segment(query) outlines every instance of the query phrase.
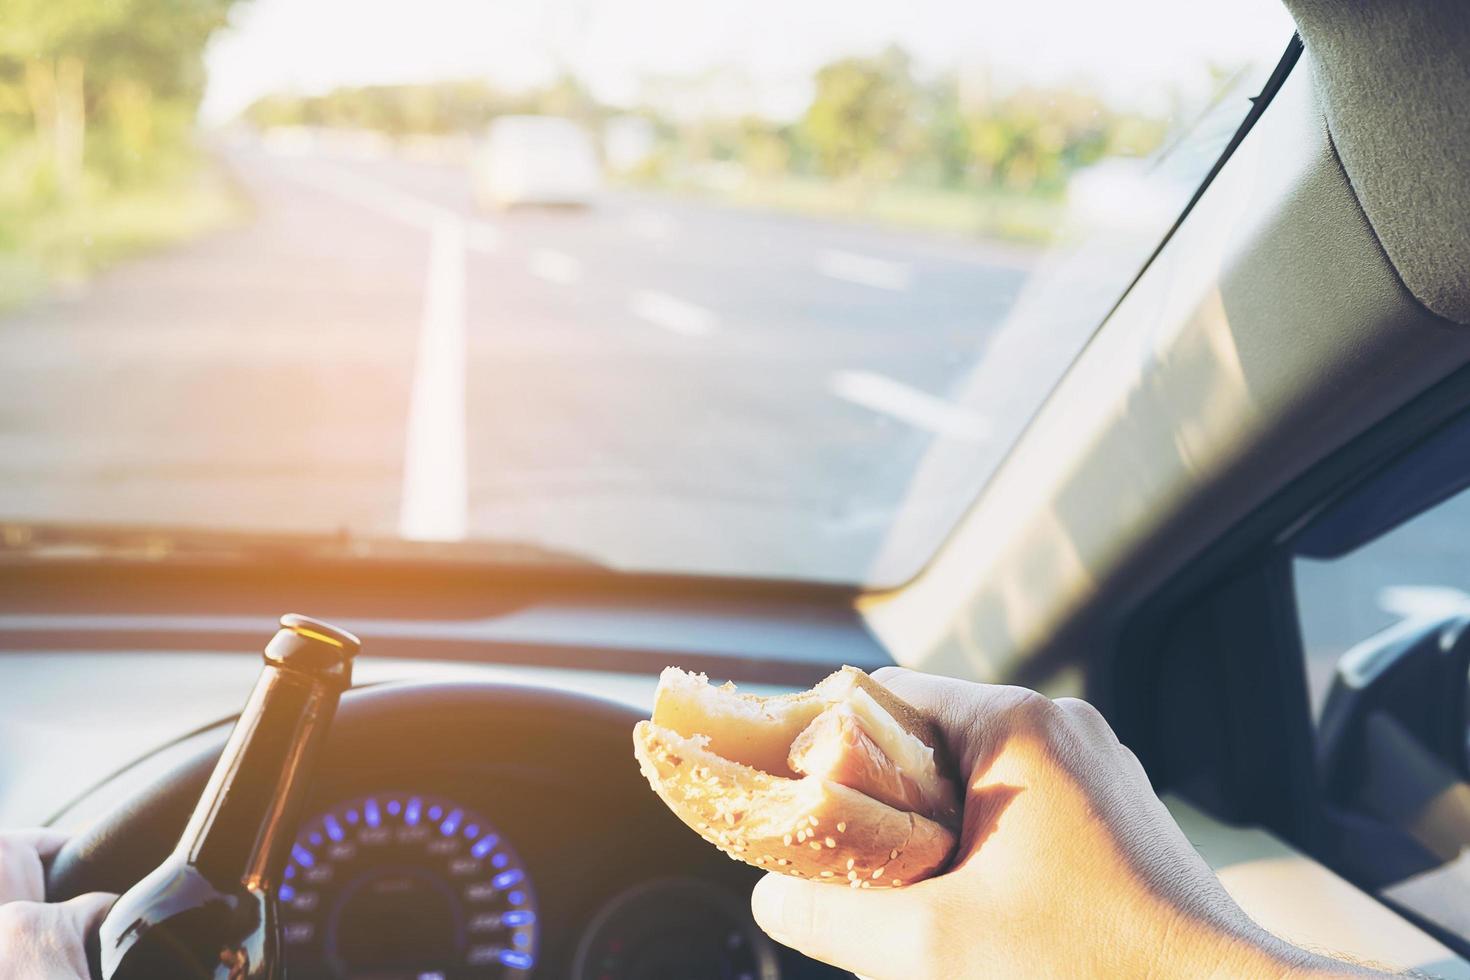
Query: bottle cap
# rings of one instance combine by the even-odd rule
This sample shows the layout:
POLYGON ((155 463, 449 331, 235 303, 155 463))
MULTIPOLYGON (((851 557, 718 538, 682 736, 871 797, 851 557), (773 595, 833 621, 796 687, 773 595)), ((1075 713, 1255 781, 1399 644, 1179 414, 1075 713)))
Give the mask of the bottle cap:
POLYGON ((281 617, 280 624, 281 628, 267 646, 263 655, 267 661, 294 669, 317 673, 340 673, 344 667, 348 667, 361 648, 360 640, 350 632, 317 619, 292 613, 281 617))

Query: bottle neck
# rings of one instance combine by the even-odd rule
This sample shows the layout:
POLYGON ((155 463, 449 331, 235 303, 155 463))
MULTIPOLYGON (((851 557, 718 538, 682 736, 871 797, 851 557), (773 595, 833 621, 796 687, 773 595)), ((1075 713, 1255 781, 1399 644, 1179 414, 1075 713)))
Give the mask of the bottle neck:
POLYGON ((253 891, 266 891, 278 883, 306 791, 307 779, 330 725, 341 691, 331 679, 269 663, 261 674, 174 852, 220 890, 233 890, 241 886, 253 891))

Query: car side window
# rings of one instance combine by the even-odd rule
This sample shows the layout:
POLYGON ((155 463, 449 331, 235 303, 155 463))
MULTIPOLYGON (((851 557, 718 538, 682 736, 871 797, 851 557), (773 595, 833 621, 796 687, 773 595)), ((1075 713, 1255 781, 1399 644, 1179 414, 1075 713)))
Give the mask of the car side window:
POLYGON ((1302 648, 1314 722, 1317 787, 1337 869, 1373 890, 1442 938, 1470 938, 1470 532, 1470 415, 1445 424, 1381 470, 1348 489, 1322 509, 1294 539, 1292 560, 1302 648))

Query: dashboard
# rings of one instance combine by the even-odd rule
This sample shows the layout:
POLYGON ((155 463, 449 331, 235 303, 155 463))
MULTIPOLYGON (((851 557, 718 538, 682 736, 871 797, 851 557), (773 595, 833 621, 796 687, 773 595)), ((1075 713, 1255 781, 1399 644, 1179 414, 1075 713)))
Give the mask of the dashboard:
MULTIPOLYGON (((750 921, 747 895, 759 873, 724 857, 677 821, 648 789, 632 757, 630 731, 641 711, 612 701, 545 687, 466 678, 443 681, 385 683, 351 690, 342 700, 278 889, 287 980, 480 980, 539 977, 584 980, 671 980, 694 977, 778 980, 847 976, 771 943, 750 921)), ((74 815, 89 807, 72 866, 51 869, 64 894, 124 888, 158 863, 172 846, 216 759, 229 726, 217 725, 166 746, 141 766, 97 787, 74 815)))
POLYGON ((284 610, 317 612, 358 632, 365 642, 300 816, 280 903, 287 977, 369 980, 503 977, 798 980, 849 976, 770 943, 748 918, 748 894, 759 873, 716 852, 669 813, 647 786, 632 755, 631 728, 650 709, 659 669, 677 663, 767 694, 809 686, 843 661, 870 669, 892 662, 856 614, 849 590, 607 580, 549 585, 520 570, 499 579, 464 570, 294 569, 288 565, 257 569, 30 567, 0 572, 0 826, 51 824, 74 834, 76 861, 49 869, 53 896, 126 888, 157 865, 175 844, 261 666, 259 650, 284 610))
MULTIPOLYGON (((746 917, 754 870, 726 859, 673 818, 648 789, 632 759, 629 728, 650 709, 658 669, 672 662, 733 680, 764 694, 811 685, 841 661, 872 669, 891 661, 852 610, 852 596, 783 587, 776 594, 651 587, 517 592, 515 582, 366 576, 191 571, 26 568, 0 579, 0 826, 53 825, 77 835, 83 866, 49 869, 55 898, 94 889, 121 890, 155 867, 174 844, 260 666, 259 647, 284 609, 315 610, 361 631, 368 645, 355 670, 359 687, 346 695, 297 829, 314 865, 299 861, 283 898, 289 978, 351 977, 724 978, 799 980, 849 976, 767 943, 746 917), (408 824, 407 805, 419 799, 419 824, 408 824), (343 841, 333 841, 328 816, 342 829, 343 841), (494 878, 515 869, 521 880, 494 878)), ((1173 812, 1256 921, 1317 946, 1443 975, 1470 976, 1448 952, 1307 858, 1260 831, 1229 827, 1175 800, 1173 812)))

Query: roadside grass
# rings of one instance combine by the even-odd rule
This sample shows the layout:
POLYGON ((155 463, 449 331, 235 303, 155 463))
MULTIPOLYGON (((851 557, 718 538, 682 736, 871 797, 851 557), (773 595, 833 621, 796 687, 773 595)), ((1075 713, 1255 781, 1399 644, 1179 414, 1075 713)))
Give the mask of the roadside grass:
POLYGON ((0 199, 0 219, 5 226, 0 238, 0 314, 28 305, 50 291, 83 282, 114 263, 227 227, 241 220, 248 208, 246 199, 223 169, 204 157, 145 184, 123 189, 89 186, 75 203, 41 206, 12 193, 0 199))
POLYGON ((636 181, 636 185, 664 190, 736 206, 849 219, 1029 245, 1045 245, 1057 239, 1065 210, 1064 202, 1056 198, 998 192, 972 192, 893 183, 863 187, 806 177, 781 176, 732 180, 636 181))

